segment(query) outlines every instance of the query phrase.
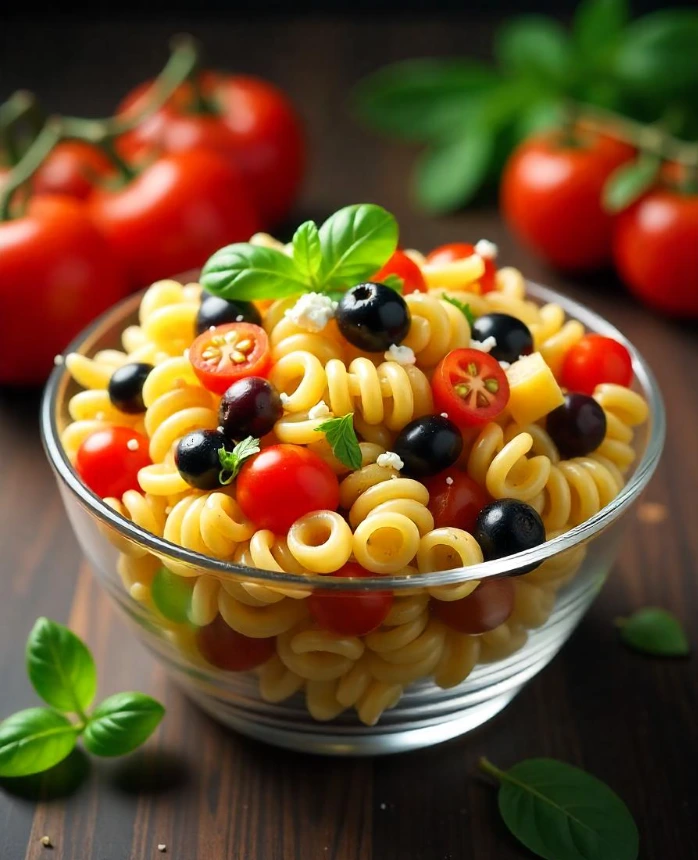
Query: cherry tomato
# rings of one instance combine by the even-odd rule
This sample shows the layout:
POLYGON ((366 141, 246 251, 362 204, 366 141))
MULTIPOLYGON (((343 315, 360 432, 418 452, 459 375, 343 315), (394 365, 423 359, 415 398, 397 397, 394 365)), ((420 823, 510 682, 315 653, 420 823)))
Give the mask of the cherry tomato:
MULTIPOLYGON (((467 258, 476 253, 475 248, 472 244, 459 242, 442 245, 431 251, 426 258, 428 263, 446 264, 455 260, 467 258)), ((496 289, 496 276, 497 268, 492 259, 482 257, 485 269, 480 281, 482 294, 490 292, 496 289)))
POLYGON ((416 292, 427 292, 427 286, 419 266, 404 253, 397 249, 384 266, 372 277, 371 281, 381 283, 383 279, 389 275, 396 275, 403 280, 402 294, 407 295, 416 292))
POLYGON ((667 189, 656 189, 617 217, 614 236, 614 259, 618 272, 631 291, 644 302, 663 313, 676 316, 698 316, 698 194, 684 194, 667 189))
POLYGON ((237 500, 244 514, 260 529, 269 529, 278 534, 284 534, 297 519, 306 514, 318 510, 336 510, 339 504, 339 486, 337 478, 330 468, 319 456, 305 448, 296 445, 278 444, 266 448, 259 454, 244 464, 237 479, 237 500))
POLYGON ((429 495, 428 507, 434 518, 435 528, 454 527, 464 530, 472 534, 478 514, 491 500, 487 492, 467 474, 454 469, 444 471, 425 482, 429 495))
POLYGON ((30 200, 27 214, 0 224, 0 384, 37 384, 44 381, 53 367, 53 359, 90 321, 128 293, 128 286, 118 259, 88 216, 83 205, 66 197, 40 196, 30 200), (31 318, 30 330, 20 323, 31 318))
POLYGON ((486 353, 473 349, 464 348, 450 351, 437 366, 432 377, 432 387, 436 411, 446 412, 451 420, 460 426, 479 426, 490 422, 504 410, 509 398, 509 385, 506 375, 496 359, 486 353))
MULTIPOLYGON (((393 603, 393 593, 389 591, 340 592, 331 590, 317 589, 309 596, 307 606, 312 617, 322 627, 341 636, 358 636, 365 635, 379 627, 388 615, 393 603)), ((336 577, 361 578, 375 576, 356 563, 350 562, 331 575, 336 577)))
POLYGON ((198 649, 204 658, 212 665, 222 670, 236 672, 250 670, 266 662, 275 653, 275 638, 252 638, 239 633, 228 626, 220 614, 212 623, 197 630, 195 636, 198 649))
POLYGON ((202 385, 214 393, 223 394, 236 381, 244 377, 263 377, 271 366, 271 356, 267 334, 261 327, 251 323, 241 322, 219 326, 212 330, 202 333, 193 343, 189 350, 189 357, 194 370, 202 385))
POLYGON ((52 193, 65 194, 80 199, 86 199, 94 189, 96 181, 112 175, 114 171, 111 163, 105 154, 96 147, 81 141, 66 141, 58 144, 45 160, 32 179, 32 190, 38 194, 52 193))
POLYGON ((503 624, 513 612, 515 592, 513 583, 507 578, 486 579, 468 596, 459 600, 450 602, 434 600, 430 604, 432 614, 449 627, 459 632, 474 635, 485 633, 503 624))
POLYGON ((522 242, 553 265, 565 270, 592 270, 608 264, 611 259, 612 217, 602 209, 601 199, 603 187, 609 175, 619 166, 633 157, 633 148, 604 136, 579 136, 576 144, 568 144, 557 132, 533 137, 523 142, 512 154, 503 173, 500 196, 502 210, 509 227, 522 242))
POLYGON ((198 149, 162 157, 148 167, 121 189, 97 188, 87 202, 93 219, 127 267, 134 286, 147 285, 161 278, 201 266, 212 253, 225 244, 248 239, 261 226, 239 171, 214 153, 198 149))
POLYGON ((594 334, 589 334, 571 348, 565 357, 561 373, 561 384, 570 391, 591 395, 600 383, 613 383, 624 386, 629 386, 633 378, 632 359, 627 349, 620 343, 610 338, 594 334))
POLYGON ((130 428, 114 426, 96 431, 85 438, 78 450, 76 458, 76 470, 83 481, 97 496, 121 498, 126 491, 139 489, 137 476, 140 469, 151 463, 148 438, 130 428))
MULTIPOLYGON (((190 84, 183 84, 168 103, 126 136, 122 144, 128 155, 139 151, 179 152, 202 147, 216 151, 240 170, 247 181, 253 197, 265 225, 270 226, 286 217, 295 199, 305 169, 305 147, 300 119, 286 96, 272 84, 254 77, 218 74, 210 71, 200 74, 198 84, 207 108, 197 111, 195 95, 190 84)), ((131 93, 119 107, 119 113, 128 116, 139 110, 149 95, 151 82, 146 82, 131 93)))

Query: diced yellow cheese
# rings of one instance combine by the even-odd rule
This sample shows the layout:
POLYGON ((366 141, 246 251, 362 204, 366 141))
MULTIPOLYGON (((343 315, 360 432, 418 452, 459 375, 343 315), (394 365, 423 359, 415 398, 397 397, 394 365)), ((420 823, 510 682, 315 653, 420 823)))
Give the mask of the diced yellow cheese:
POLYGON ((510 397, 507 408, 517 425, 524 426, 539 420, 564 402, 563 394, 551 370, 540 353, 535 352, 516 361, 506 372, 510 388, 510 397))

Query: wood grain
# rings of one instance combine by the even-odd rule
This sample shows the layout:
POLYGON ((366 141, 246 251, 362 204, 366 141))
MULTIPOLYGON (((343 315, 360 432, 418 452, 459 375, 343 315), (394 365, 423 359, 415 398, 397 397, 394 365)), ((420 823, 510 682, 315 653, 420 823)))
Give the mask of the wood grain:
MULTIPOLYGON (((666 455, 645 499, 671 507, 667 521, 647 525, 632 512, 617 571, 569 644, 500 716, 470 736, 433 749, 392 758, 345 761, 302 756, 265 747, 226 732, 197 710, 164 676, 147 653, 130 637, 91 577, 68 526, 38 439, 36 394, 0 392, 0 547, 0 716, 35 702, 23 669, 23 645, 34 619, 41 613, 70 624, 95 649, 103 694, 131 688, 144 690, 164 700, 169 715, 148 747, 123 761, 87 761, 81 754, 43 779, 17 780, 0 788, 0 860, 139 860, 163 856, 184 860, 504 860, 528 857, 499 824, 494 790, 475 773, 480 754, 504 766, 531 755, 550 755, 586 768, 614 787, 627 802, 642 829, 642 858, 682 860, 698 857, 698 789, 695 777, 698 743, 696 661, 653 661, 627 651, 618 642, 612 619, 649 603, 668 607, 682 618, 696 647, 692 623, 698 615, 698 530, 696 526, 698 388, 695 384, 696 328, 665 322, 630 302, 611 274, 574 282, 552 274, 514 245, 491 207, 430 221, 410 209, 406 177, 414 154, 370 135, 351 121, 345 104, 349 87, 366 72, 390 60, 416 55, 484 52, 490 28, 473 22, 306 21, 242 22, 231 19, 193 27, 208 47, 213 63, 270 76, 288 89, 306 117, 312 152, 312 170, 298 215, 322 216, 348 202, 373 199, 392 209, 401 220, 404 244, 426 248, 445 241, 486 237, 499 243, 503 260, 521 267, 532 278, 567 291, 605 315, 640 346, 658 374, 667 402, 669 425, 666 455), (39 840, 47 834, 55 846, 50 855, 39 840)), ((19 86, 34 88, 54 109, 105 114, 125 88, 154 71, 164 55, 167 34, 186 28, 183 21, 80 25, 69 21, 4 26, 0 35, 0 78, 7 93, 19 86)))

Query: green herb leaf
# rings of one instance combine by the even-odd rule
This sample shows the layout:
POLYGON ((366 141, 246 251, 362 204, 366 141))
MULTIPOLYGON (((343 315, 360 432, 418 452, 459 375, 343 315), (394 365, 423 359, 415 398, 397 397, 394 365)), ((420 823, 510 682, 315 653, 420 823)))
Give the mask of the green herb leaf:
POLYGON ((255 299, 282 298, 305 292, 311 287, 310 281, 303 272, 299 270, 293 258, 276 249, 242 243, 225 246, 213 254, 205 264, 200 277, 200 282, 207 291, 229 300, 236 299, 250 301, 255 299))
POLYGON ((618 619, 617 623, 619 627, 622 640, 628 645, 634 649, 650 655, 671 657, 686 656, 690 653, 690 647, 686 634, 677 618, 665 609, 648 607, 639 610, 627 619, 618 619))
POLYGON ((166 619, 179 623, 184 623, 188 621, 191 602, 192 590, 191 578, 178 576, 165 567, 161 567, 155 574, 151 586, 151 596, 156 607, 166 619))
POLYGON ((564 83, 567 78, 569 70, 569 47, 567 35, 562 25, 553 19, 542 16, 531 15, 514 19, 499 30, 495 42, 495 52, 503 68, 515 78, 519 76, 528 76, 557 85, 564 83))
POLYGON ((625 804, 607 785, 584 771, 553 759, 532 759, 519 763, 505 773, 483 758, 480 763, 481 769, 500 781, 498 801, 500 813, 507 827, 529 850, 546 860, 636 860, 639 849, 639 838, 636 825, 625 804))
POLYGON ((362 460, 361 449, 353 425, 353 412, 341 417, 328 419, 316 428, 325 434, 326 438, 332 449, 334 456, 345 465, 353 470, 360 469, 362 460))
POLYGON ((31 775, 49 769, 67 757, 74 748, 80 731, 79 727, 70 723, 66 716, 52 709, 40 708, 32 708, 18 712, 0 723, 0 777, 15 777, 31 775))
POLYGON ((298 270, 308 281, 313 286, 322 262, 322 254, 318 229, 314 221, 306 221, 298 227, 293 237, 292 243, 293 253, 293 260, 298 270))
POLYGON ((30 634, 26 649, 27 671, 34 689, 48 704, 59 710, 83 715, 94 699, 97 686, 96 670, 93 658, 87 646, 65 626, 41 616, 36 622, 30 634))
POLYGON ((582 0, 575 12, 573 27, 573 38, 577 47, 584 58, 590 62, 594 63, 600 52, 616 43, 629 21, 630 16, 628 0, 582 0))
POLYGON ((381 278, 381 283, 399 293, 403 293, 404 279, 397 274, 391 273, 386 276, 381 278))
POLYGON ((628 207, 652 187, 658 179, 662 163, 658 157, 648 154, 643 154, 634 162, 620 166, 608 177, 603 190, 602 200, 603 206, 608 212, 617 213, 628 207))
POLYGON ((231 453, 222 447, 218 450, 218 454, 221 467, 219 474, 219 480, 222 485, 230 484, 238 474, 244 462, 252 456, 260 452, 260 446, 259 439, 249 436, 236 444, 231 453))
POLYGON ((473 127, 468 133, 466 137, 436 146, 426 151, 417 163, 415 171, 415 190, 418 202, 429 212, 437 213, 451 211, 468 202, 476 193, 486 178, 494 146, 493 136, 485 127, 473 127))
POLYGON ((475 322, 475 317, 469 304, 464 303, 453 297, 444 294, 440 297, 460 310, 466 318, 471 329, 475 322))
POLYGON ((99 756, 113 757, 129 753, 145 742, 160 723, 165 711, 164 707, 149 696, 136 692, 125 692, 108 697, 94 709, 84 733, 84 743, 89 752, 99 756))

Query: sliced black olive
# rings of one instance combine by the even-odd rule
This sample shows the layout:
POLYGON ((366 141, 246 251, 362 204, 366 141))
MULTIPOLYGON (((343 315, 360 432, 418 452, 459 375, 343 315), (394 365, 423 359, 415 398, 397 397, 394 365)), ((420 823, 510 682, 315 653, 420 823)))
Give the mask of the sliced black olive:
POLYGON ((402 459, 404 465, 402 471, 404 475, 416 478, 423 478, 435 475, 454 464, 462 452, 463 443, 462 436, 457 426, 447 418, 437 415, 430 415, 413 420, 400 431, 391 449, 402 459))
POLYGON ((554 410, 548 415, 546 426, 548 432, 563 458, 568 458, 584 456, 596 450, 603 441, 606 433, 606 416, 602 408, 593 397, 579 393, 567 393, 563 404, 554 410))
POLYGON ((472 327, 472 337, 481 342, 492 336, 497 343, 489 353, 497 360, 512 363, 518 360, 520 356, 529 354, 533 352, 533 338, 527 326, 517 318, 503 313, 493 313, 480 316, 475 321, 472 327))
MULTIPOLYGON (((483 508, 477 518, 474 535, 480 546, 485 560, 490 560, 504 557, 536 547, 545 542, 546 538, 544 525, 537 511, 526 503, 515 499, 501 499, 491 503, 483 508)), ((538 565, 534 564, 509 572, 512 575, 519 575, 535 569, 538 565)))
POLYGON ((116 369, 113 373, 108 384, 108 393, 111 403, 122 412, 130 414, 137 414, 145 412, 146 408, 143 402, 142 392, 145 381, 153 367, 152 365, 144 362, 126 364, 116 369))
POLYGON ((201 303, 196 320, 196 332, 198 336, 212 327, 235 322, 248 322, 258 325, 262 323, 260 312, 253 303, 239 300, 232 301, 204 292, 202 296, 201 303))
POLYGON ((368 352, 383 352, 393 344, 400 344, 409 332, 410 324, 410 315, 408 307, 401 295, 383 284, 369 282, 354 286, 343 295, 339 303, 336 314, 337 325, 343 336, 356 347, 368 352))
POLYGON ((220 448, 230 452, 234 449, 234 443, 228 440, 219 430, 196 430, 183 437, 178 443, 175 450, 175 463, 181 475, 186 482, 197 489, 208 490, 221 486, 220 475, 222 469, 219 453, 220 448))
POLYGON ((260 438, 272 430, 273 426, 283 413, 283 408, 280 396, 276 389, 268 380, 258 377, 247 377, 233 383, 222 396, 219 409, 219 422, 228 438, 240 441, 249 436, 260 438))

